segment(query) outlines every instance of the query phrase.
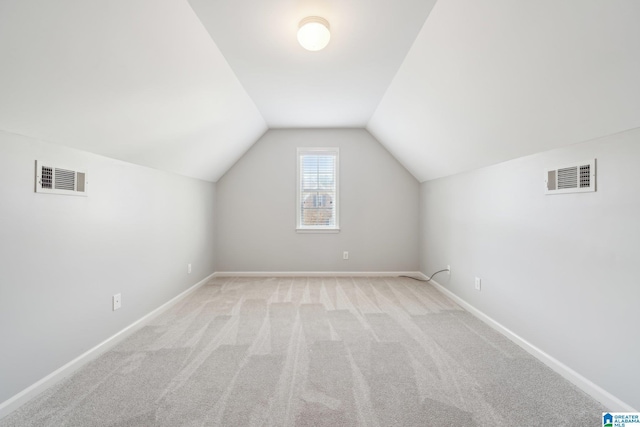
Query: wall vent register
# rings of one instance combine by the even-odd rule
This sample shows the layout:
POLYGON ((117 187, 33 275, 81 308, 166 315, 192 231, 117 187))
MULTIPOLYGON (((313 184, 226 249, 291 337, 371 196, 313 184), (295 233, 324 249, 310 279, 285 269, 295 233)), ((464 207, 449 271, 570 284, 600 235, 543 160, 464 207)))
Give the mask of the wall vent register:
POLYGON ((592 192, 596 191, 596 159, 576 163, 575 164, 545 171, 546 194, 557 194, 583 192, 592 192))
POLYGON ((87 174, 86 170, 79 170, 55 166, 50 162, 36 161, 35 191, 38 193, 43 193, 82 196, 87 196, 88 185, 87 174))

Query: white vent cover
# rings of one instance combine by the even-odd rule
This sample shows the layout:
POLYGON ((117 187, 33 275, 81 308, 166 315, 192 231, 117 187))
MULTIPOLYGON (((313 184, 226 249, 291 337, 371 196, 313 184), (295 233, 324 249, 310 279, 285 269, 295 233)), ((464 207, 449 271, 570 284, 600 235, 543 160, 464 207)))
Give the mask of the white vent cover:
POLYGON ((35 191, 39 193, 61 194, 66 195, 87 196, 88 184, 87 175, 86 171, 77 170, 55 166, 48 162, 36 161, 36 168, 35 191))
POLYGON ((576 163, 572 165, 545 171, 546 194, 557 194, 581 192, 592 192, 596 191, 596 160, 594 160, 576 163))

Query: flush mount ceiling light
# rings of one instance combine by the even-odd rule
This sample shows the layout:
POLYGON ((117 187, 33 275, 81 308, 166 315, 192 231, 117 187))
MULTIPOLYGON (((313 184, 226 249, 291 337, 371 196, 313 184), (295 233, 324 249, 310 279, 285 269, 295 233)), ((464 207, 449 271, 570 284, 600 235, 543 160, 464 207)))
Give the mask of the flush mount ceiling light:
POLYGON ((330 39, 329 22, 323 18, 315 16, 311 16, 301 20, 299 24, 299 29, 296 35, 301 46, 310 51, 317 51, 323 49, 328 44, 330 39))

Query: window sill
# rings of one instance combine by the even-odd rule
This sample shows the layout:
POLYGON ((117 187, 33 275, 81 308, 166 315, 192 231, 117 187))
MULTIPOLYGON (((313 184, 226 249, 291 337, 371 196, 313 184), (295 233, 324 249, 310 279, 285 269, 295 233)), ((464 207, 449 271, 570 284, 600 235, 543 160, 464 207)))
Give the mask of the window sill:
POLYGON ((339 233, 340 229, 338 228, 324 229, 317 229, 301 228, 297 228, 296 231, 298 233, 321 233, 319 234, 328 233, 339 233))

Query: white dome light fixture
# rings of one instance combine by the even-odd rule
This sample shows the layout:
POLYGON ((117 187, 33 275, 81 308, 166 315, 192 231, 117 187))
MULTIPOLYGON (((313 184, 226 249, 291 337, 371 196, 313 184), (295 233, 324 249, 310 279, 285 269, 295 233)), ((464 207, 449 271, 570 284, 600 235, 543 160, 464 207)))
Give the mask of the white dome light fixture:
POLYGON ((301 20, 299 24, 299 29, 297 33, 297 38, 301 46, 310 51, 318 51, 326 47, 330 40, 329 22, 323 18, 315 16, 311 16, 301 20))

